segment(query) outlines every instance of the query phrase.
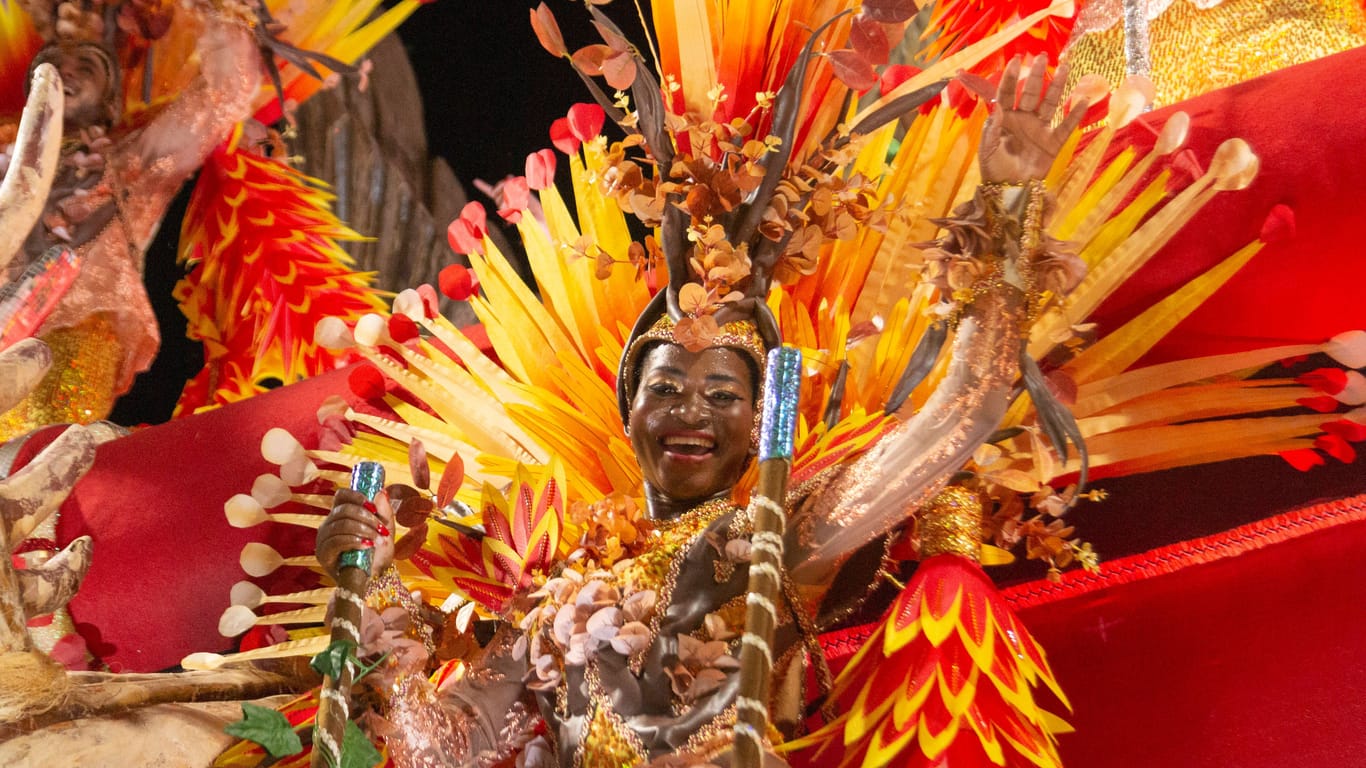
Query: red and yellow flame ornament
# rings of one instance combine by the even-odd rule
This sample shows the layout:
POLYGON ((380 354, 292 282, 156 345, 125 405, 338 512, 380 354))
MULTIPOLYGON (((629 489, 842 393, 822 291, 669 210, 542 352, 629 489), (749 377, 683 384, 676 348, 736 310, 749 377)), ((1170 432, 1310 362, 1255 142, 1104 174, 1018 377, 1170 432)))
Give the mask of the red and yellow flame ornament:
POLYGON ((873 635, 838 677, 831 695, 848 704, 839 716, 814 733, 784 746, 796 759, 807 758, 811 764, 849 766, 1035 766, 1049 768, 1061 765, 1054 736, 1067 725, 1038 705, 1032 691, 1042 683, 1067 705, 1043 652, 1003 600, 980 566, 982 503, 977 493, 955 485, 938 494, 918 515, 921 565, 873 635))

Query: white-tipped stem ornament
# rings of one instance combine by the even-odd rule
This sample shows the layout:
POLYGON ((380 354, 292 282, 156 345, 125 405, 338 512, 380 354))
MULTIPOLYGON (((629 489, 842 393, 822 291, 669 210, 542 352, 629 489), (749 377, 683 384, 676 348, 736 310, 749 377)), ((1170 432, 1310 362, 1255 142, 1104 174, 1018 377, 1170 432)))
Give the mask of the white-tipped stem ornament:
POLYGON ((383 317, 375 313, 370 313, 361 317, 356 324, 354 336, 357 343, 364 346, 377 346, 388 339, 387 324, 383 317))
POLYGON ((268 545, 257 542, 251 542, 244 546, 239 559, 240 567, 249 575, 255 577, 263 577, 284 566, 295 566, 315 568, 319 567, 319 563, 316 557, 311 555, 286 558, 273 548, 268 545))
POLYGON ((191 654, 182 659, 181 666, 188 670, 214 670, 226 665, 243 664, 267 659, 306 656, 313 656, 326 649, 330 642, 330 638, 324 635, 289 641, 236 654, 226 655, 203 652, 191 654))
POLYGON ((414 289, 409 288, 398 293, 393 302, 392 307, 393 314, 406 316, 415 322, 422 322, 425 318, 425 305, 421 295, 414 289))
POLYGON ((1127 125, 1143 113, 1150 102, 1141 89, 1133 87, 1126 83, 1113 93, 1110 98, 1107 120, 1109 129, 1117 130, 1127 125))
POLYGON ((290 500, 293 493, 291 486, 277 475, 267 473, 260 475, 254 480, 251 491, 251 496, 261 504, 263 508, 273 508, 285 503, 290 500))
POLYGON ((333 588, 323 588, 279 595, 270 595, 252 582, 243 580, 234 584, 230 592, 231 603, 253 609, 263 604, 326 604, 335 592, 333 588))
POLYGON ((218 630, 223 637, 236 637, 256 626, 298 624, 318 624, 326 617, 326 605, 313 606, 289 611, 258 616, 251 609, 241 605, 234 605, 225 610, 219 619, 218 630))
POLYGON ((238 528, 247 528, 268 522, 297 525, 317 529, 324 518, 318 515, 299 513, 267 513, 259 501, 247 494, 234 494, 224 505, 225 515, 231 526, 238 528))
POLYGON ((312 482, 320 476, 318 468, 308 456, 304 455, 280 467, 280 476, 289 486, 301 486, 312 482))
POLYGON ((1245 189, 1256 178, 1260 165, 1260 161, 1245 140, 1238 138, 1227 139, 1220 145, 1211 160, 1208 174, 1214 177, 1213 188, 1220 191, 1232 191, 1245 189))
POLYGON ((1323 347, 1323 351, 1339 363, 1348 368, 1356 369, 1366 367, 1366 330, 1352 330, 1333 336, 1323 347))
POLYGON ((1189 134, 1190 116, 1184 112, 1178 111, 1171 115, 1164 125, 1155 143, 1153 152, 1160 156, 1168 155, 1184 146, 1189 134))
POLYGON ((319 346, 331 350, 341 350, 354 347, 356 342, 351 330, 344 321, 337 317, 330 316, 321 320, 315 328, 315 343, 319 346))
POLYGON ((1366 377, 1354 370, 1346 371, 1346 382, 1342 390, 1332 396, 1337 400, 1345 405, 1356 406, 1366 404, 1366 377))
POLYGON ((282 428, 277 427, 269 430, 263 435, 261 443, 261 455, 268 461, 277 466, 284 466, 292 462, 302 459, 306 459, 306 453, 302 444, 289 432, 282 428))

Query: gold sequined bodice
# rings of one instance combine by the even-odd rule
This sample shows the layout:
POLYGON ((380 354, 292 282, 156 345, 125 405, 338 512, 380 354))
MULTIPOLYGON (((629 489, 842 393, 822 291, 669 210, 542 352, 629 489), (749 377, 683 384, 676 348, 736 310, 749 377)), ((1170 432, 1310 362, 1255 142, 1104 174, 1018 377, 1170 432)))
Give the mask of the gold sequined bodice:
MULTIPOLYGON (((1149 57, 1158 106, 1167 105, 1366 43, 1366 15, 1358 0, 1228 0, 1203 10, 1189 0, 1176 0, 1149 22, 1149 57)), ((1072 41, 1064 57, 1070 66, 1069 88, 1084 74, 1102 74, 1113 86, 1119 84, 1125 77, 1124 29, 1116 14, 1107 14, 1116 21, 1103 29, 1085 31, 1072 41)), ((1116 6, 1121 0, 1097 0, 1116 6)))
MULTIPOLYGON (((644 590, 654 591, 660 599, 651 628, 652 637, 658 633, 660 619, 672 597, 681 565, 691 547, 698 545, 703 534, 723 515, 739 511, 726 499, 703 504, 676 520, 661 524, 644 548, 618 575, 623 597, 644 590)), ((613 710, 610 696, 599 678, 595 662, 590 660, 585 671, 587 692, 586 733, 574 752, 573 765, 577 768, 601 768, 639 765, 649 760, 647 747, 622 717, 613 710)), ((733 710, 729 710, 699 730, 687 747, 697 750, 719 733, 733 726, 733 710)), ((634 666, 639 673, 638 657, 634 666)))

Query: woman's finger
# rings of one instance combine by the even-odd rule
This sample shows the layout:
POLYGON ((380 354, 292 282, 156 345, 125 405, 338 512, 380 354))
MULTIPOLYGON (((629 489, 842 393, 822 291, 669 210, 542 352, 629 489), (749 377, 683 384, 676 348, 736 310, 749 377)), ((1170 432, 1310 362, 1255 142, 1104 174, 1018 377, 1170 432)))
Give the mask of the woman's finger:
POLYGON ((1047 90, 1043 101, 1040 106, 1039 114, 1046 119, 1051 120, 1056 111, 1061 100, 1067 77, 1067 64, 1062 64, 1057 69, 1047 90))
POLYGON ((1077 127, 1087 112, 1090 106, 1088 100, 1081 97, 1074 102, 1064 118, 1054 131, 1054 135, 1064 141, 1077 127))
POLYGON ((997 92, 996 100, 999 109, 1013 109, 1016 102, 1016 93, 1021 62, 1021 58, 1017 55, 1010 60, 1003 73, 997 92))
POLYGON ((353 518, 339 519, 328 524, 325 530, 320 527, 320 538, 338 535, 351 535, 373 539, 380 535, 378 524, 368 520, 353 518))
POLYGON ((1040 54, 1031 63, 1029 73, 1025 80, 1022 92, 1017 109, 1028 112, 1033 112, 1039 108, 1043 90, 1043 79, 1046 68, 1046 59, 1040 54))

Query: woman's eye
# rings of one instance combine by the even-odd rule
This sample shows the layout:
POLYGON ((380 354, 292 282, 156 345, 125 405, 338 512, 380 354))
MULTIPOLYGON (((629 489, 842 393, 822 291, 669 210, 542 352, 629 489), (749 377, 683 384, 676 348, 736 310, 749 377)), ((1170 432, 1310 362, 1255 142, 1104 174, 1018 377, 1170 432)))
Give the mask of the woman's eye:
POLYGON ((671 384, 665 383, 649 384, 649 390, 656 395, 669 395, 678 393, 677 387, 671 384))
POLYGON ((739 396, 734 393, 726 391, 717 391, 710 394, 711 399, 721 402, 729 403, 734 402, 740 399, 739 396))

